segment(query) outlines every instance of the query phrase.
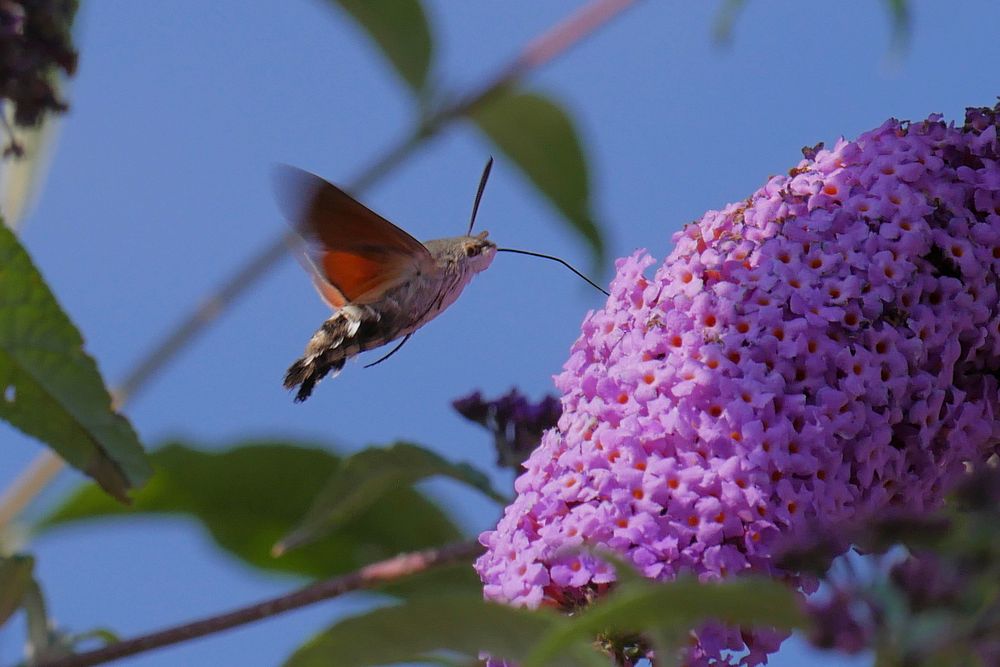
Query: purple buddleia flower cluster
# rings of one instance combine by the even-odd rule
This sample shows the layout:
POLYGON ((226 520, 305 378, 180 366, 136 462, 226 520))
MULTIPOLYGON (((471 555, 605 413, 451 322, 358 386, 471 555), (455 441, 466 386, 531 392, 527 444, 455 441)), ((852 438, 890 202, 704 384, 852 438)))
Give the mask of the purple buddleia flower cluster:
POLYGON ((493 435, 499 465, 503 467, 519 468, 541 441, 543 433, 556 425, 561 413, 561 404, 555 396, 548 395, 538 402, 531 402, 515 388, 494 400, 485 400, 479 390, 453 401, 453 408, 467 419, 482 426, 493 435))
MULTIPOLYGON (((675 249, 650 278, 645 271, 656 262, 643 250, 619 261, 606 307, 588 314, 562 373, 556 379, 564 409, 557 428, 546 433, 515 485, 517 496, 495 529, 480 536, 488 551, 476 562, 488 598, 523 606, 565 607, 614 581, 614 570, 581 545, 617 551, 649 578, 667 581, 685 572, 710 582, 747 571, 772 574, 808 593, 815 589, 815 578, 775 564, 776 545, 799 534, 857 522, 895 508, 915 512, 935 507, 969 464, 981 463, 1000 443, 997 371, 1000 367, 1000 151, 997 109, 969 109, 964 127, 949 126, 937 114, 917 124, 892 120, 856 139, 804 151, 805 158, 786 175, 776 176, 745 200, 711 212, 674 235, 675 249)), ((687 665, 764 663, 785 637, 780 631, 712 625, 693 632, 687 665)))

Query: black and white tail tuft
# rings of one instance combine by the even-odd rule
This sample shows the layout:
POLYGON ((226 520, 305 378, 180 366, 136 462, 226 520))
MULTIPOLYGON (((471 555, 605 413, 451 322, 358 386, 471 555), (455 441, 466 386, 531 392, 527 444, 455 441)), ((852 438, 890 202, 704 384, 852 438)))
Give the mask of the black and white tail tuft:
POLYGON ((361 352, 380 346, 388 342, 379 333, 380 314, 374 309, 366 306, 348 305, 326 320, 310 340, 302 357, 292 364, 286 373, 284 383, 286 389, 299 388, 294 401, 302 402, 310 396, 316 384, 332 371, 336 376, 347 361, 361 352))

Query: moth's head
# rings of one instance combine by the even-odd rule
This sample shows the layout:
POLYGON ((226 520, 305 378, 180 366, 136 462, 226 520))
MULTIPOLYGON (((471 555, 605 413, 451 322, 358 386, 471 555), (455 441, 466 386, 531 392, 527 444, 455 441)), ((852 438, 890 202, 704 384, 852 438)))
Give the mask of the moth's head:
POLYGON ((496 254, 496 244, 488 239, 488 232, 484 231, 474 236, 462 237, 459 242, 459 261, 469 267, 472 272, 478 273, 489 267, 496 254))

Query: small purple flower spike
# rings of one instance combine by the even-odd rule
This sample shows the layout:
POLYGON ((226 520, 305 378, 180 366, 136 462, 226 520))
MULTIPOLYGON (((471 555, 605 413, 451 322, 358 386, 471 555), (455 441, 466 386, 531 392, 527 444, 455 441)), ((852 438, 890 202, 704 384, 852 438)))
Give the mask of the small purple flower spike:
POLYGON ((518 468, 538 445, 544 432, 555 426, 561 413, 561 407, 558 399, 550 395, 536 403, 530 402, 516 388, 495 400, 485 401, 479 391, 453 401, 453 406, 463 417, 484 427, 493 434, 499 465, 505 467, 518 468))

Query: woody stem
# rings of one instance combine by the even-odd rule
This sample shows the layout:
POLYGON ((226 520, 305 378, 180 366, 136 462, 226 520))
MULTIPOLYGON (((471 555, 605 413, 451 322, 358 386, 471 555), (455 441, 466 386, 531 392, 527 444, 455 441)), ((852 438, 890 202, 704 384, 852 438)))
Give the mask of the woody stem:
POLYGON ((482 552, 482 546, 473 541, 449 544, 435 549, 403 554, 364 567, 354 572, 311 584, 293 592, 230 611, 132 638, 112 643, 94 650, 49 660, 43 659, 35 663, 35 667, 84 667, 103 663, 170 645, 180 643, 261 620, 354 591, 367 589, 435 568, 468 560, 482 552))

